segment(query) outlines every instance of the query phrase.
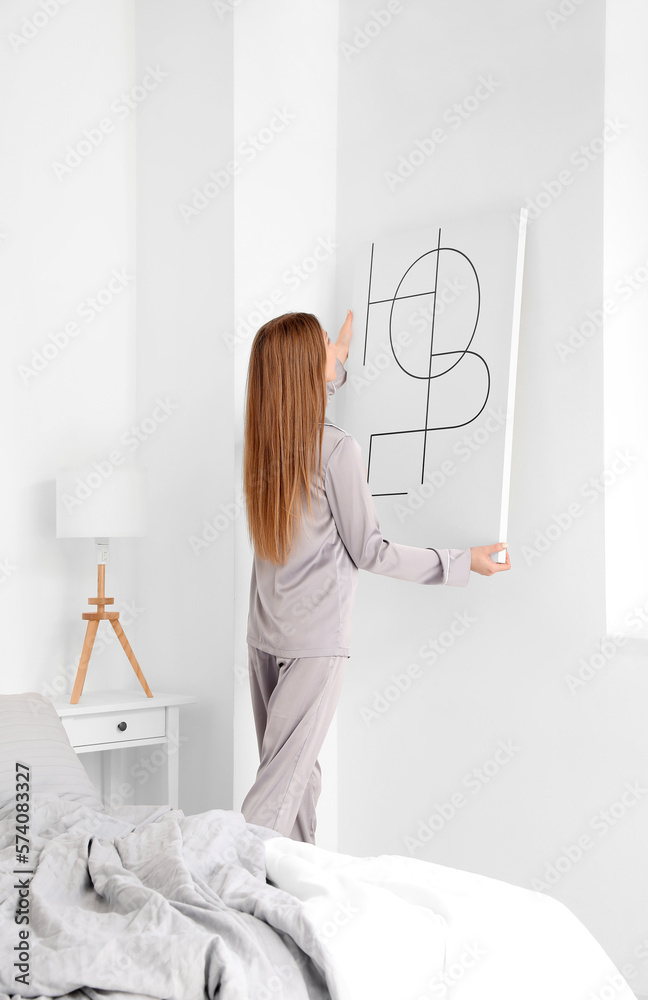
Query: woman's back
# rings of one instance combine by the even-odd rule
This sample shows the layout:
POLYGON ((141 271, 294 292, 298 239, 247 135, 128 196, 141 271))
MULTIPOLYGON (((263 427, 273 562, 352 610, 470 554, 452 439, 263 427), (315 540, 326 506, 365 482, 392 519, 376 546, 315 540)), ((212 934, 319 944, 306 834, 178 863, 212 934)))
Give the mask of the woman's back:
MULTIPOLYGON (((360 447, 353 437, 333 423, 325 420, 323 427, 321 477, 313 475, 310 484, 312 516, 304 503, 302 525, 286 563, 278 565, 254 555, 251 578, 247 638, 250 644, 268 652, 289 657, 350 655, 351 618, 359 568, 422 584, 467 585, 470 572, 470 550, 421 548, 390 542, 383 538, 368 485, 360 447)), ((326 383, 328 398, 345 382, 346 372, 340 361, 336 361, 336 379, 326 383)))
POLYGON ((265 651, 290 656, 350 655, 350 613, 357 580, 357 571, 342 543, 326 491, 328 465, 332 453, 347 433, 330 422, 325 422, 322 443, 322 478, 313 475, 311 483, 312 517, 304 504, 304 519, 286 564, 278 565, 254 555, 250 587, 247 641, 265 651))

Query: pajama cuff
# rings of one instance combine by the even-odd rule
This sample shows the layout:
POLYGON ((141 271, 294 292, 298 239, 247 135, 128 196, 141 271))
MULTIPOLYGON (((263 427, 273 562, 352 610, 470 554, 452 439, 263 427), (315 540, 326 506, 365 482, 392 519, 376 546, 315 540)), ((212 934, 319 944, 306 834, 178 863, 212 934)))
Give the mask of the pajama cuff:
POLYGON ((447 549, 448 559, 447 576, 445 581, 446 585, 455 586, 466 586, 469 581, 471 569, 471 548, 462 550, 460 549, 447 549))
POLYGON ((336 357, 335 365, 336 371, 336 377, 326 383, 327 401, 334 395, 338 388, 339 388, 346 382, 347 376, 347 372, 340 359, 336 357))

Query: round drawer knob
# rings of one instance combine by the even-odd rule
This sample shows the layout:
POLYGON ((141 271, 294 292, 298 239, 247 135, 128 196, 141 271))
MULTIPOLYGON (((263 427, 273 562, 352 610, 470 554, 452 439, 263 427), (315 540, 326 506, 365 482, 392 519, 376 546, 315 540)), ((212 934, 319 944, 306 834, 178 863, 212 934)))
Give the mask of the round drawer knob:
POLYGON ((118 724, 117 728, 122 732, 126 730, 127 728, 127 723, 123 721, 118 724))

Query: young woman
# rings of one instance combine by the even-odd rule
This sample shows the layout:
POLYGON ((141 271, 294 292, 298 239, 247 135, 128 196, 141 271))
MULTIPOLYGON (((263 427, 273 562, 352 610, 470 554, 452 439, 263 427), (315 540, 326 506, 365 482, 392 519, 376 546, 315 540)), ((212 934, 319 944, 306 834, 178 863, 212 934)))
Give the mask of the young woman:
POLYGON ((260 760, 256 778, 240 809, 247 820, 297 840, 315 843, 316 805, 321 790, 321 773, 317 758, 337 705, 344 672, 350 653, 351 617, 359 569, 423 584, 467 585, 471 570, 487 576, 511 568, 507 551, 505 564, 495 563, 489 555, 506 548, 506 542, 463 550, 423 548, 394 543, 383 538, 366 477, 360 445, 346 431, 325 420, 326 402, 346 380, 345 363, 352 333, 352 315, 350 310, 334 345, 314 315, 293 311, 266 322, 258 331, 252 344, 247 381, 243 482, 249 533, 254 550, 247 629, 250 686, 260 760))

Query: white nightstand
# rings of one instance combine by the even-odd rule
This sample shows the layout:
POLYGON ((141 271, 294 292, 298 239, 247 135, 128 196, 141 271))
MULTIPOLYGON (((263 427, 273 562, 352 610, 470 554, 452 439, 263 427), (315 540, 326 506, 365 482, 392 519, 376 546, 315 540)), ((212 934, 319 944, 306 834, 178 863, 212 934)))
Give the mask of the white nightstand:
MULTIPOLYGON (((78 754, 93 751, 111 751, 121 748, 166 744, 168 787, 168 802, 174 808, 178 808, 179 746, 179 705, 197 702, 194 695, 155 693, 153 698, 148 698, 143 691, 124 692, 83 692, 79 704, 73 705, 67 701, 59 700, 53 702, 66 730, 71 743, 78 754)), ((107 752, 102 755, 104 798, 110 803, 115 797, 125 798, 115 780, 111 762, 111 753, 107 752)))

